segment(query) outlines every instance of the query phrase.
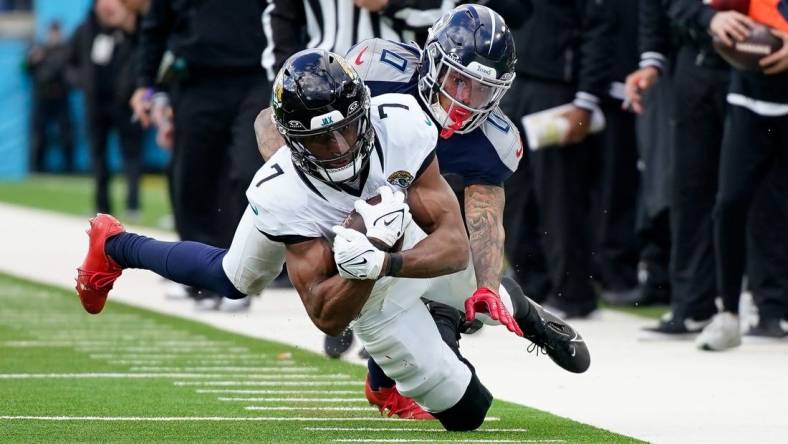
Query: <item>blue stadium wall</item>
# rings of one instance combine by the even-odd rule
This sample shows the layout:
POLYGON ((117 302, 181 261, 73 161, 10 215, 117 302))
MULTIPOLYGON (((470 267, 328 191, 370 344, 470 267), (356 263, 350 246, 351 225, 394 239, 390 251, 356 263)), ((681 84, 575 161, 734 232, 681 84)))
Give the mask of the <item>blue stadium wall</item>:
MULTIPOLYGON (((31 42, 25 39, 7 39, 0 39, 0 160, 0 180, 21 180, 28 174, 29 162, 31 99, 31 87, 30 82, 23 68, 23 60, 31 42)), ((35 0, 35 39, 40 40, 45 34, 48 24, 53 20, 60 21, 67 36, 83 21, 93 0, 35 0)), ((87 143, 82 94, 74 91, 71 97, 72 112, 76 140, 75 155, 75 167, 81 172, 90 172, 89 148, 87 143)), ((153 133, 149 132, 146 136, 143 154, 145 169, 151 171, 159 171, 165 168, 169 158, 169 153, 159 148, 155 143, 153 133)), ((46 162, 49 169, 57 171, 62 167, 63 161, 56 137, 49 137, 50 147, 46 162)), ((116 135, 110 137, 109 164, 113 170, 118 171, 123 167, 116 135)))

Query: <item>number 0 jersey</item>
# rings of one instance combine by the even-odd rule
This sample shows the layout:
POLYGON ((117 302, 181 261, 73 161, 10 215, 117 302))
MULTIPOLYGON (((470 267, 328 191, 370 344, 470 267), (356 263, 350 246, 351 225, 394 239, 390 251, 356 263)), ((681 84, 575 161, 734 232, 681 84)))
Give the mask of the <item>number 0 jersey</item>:
MULTIPOLYGON (((479 184, 502 186, 504 181, 516 170, 523 153, 522 144, 518 130, 500 109, 495 109, 478 129, 466 134, 455 134, 447 139, 438 139, 436 149, 442 173, 459 175, 463 180, 465 186, 479 184)), ((360 42, 348 52, 346 59, 356 70, 369 88, 373 96, 389 93, 400 93, 412 95, 418 102, 418 70, 421 51, 418 46, 376 38, 360 42)))

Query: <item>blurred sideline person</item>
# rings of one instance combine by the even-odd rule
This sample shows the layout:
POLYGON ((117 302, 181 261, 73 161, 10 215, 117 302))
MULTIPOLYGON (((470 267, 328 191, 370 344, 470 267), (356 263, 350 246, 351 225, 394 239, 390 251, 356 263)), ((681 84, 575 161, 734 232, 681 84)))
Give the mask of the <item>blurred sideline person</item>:
MULTIPOLYGON (((172 139, 173 147, 169 176, 170 193, 177 233, 182 240, 192 240, 220 247, 229 247, 236 226, 247 204, 242 192, 262 162, 257 152, 253 129, 254 118, 260 107, 269 98, 270 88, 265 73, 260 67, 260 57, 266 42, 260 22, 265 4, 264 0, 228 3, 215 0, 171 2, 166 0, 152 0, 149 9, 142 22, 140 60, 136 90, 131 100, 133 111, 145 127, 152 123, 153 97, 157 89, 167 88, 171 103, 172 125, 161 136, 172 139)), ((231 310, 248 308, 249 299, 234 303, 203 289, 194 289, 192 294, 197 301, 197 308, 231 310)))
POLYGON ((609 2, 592 0, 564 1, 532 0, 533 12, 521 27, 515 28, 518 61, 516 78, 510 94, 504 97, 501 107, 519 126, 522 116, 570 103, 571 109, 564 114, 569 130, 560 147, 547 147, 535 151, 525 150, 525 164, 506 181, 506 210, 503 223, 507 230, 506 248, 508 259, 519 282, 530 296, 546 305, 555 313, 567 318, 586 317, 596 309, 596 295, 592 286, 590 194, 595 175, 594 166, 600 155, 599 137, 589 137, 592 111, 600 107, 602 98, 608 94, 613 53, 611 8, 609 2))
MULTIPOLYGON (((79 269, 77 290, 84 308, 92 314, 102 311, 109 290, 124 268, 145 268, 178 281, 240 297, 251 287, 258 285, 260 275, 278 273, 277 261, 267 261, 283 242, 293 281, 313 323, 326 333, 335 334, 353 322, 371 355, 381 361, 388 375, 398 383, 388 394, 399 404, 406 401, 401 395, 412 396, 449 430, 473 430, 482 423, 493 398, 476 376, 472 366, 444 343, 420 296, 425 295, 466 311, 469 318, 485 313, 486 322, 501 324, 518 335, 523 335, 513 315, 529 317, 523 328, 540 329, 544 313, 521 293, 510 295, 501 287, 499 295, 466 296, 474 279, 472 268, 467 268, 470 250, 458 205, 448 184, 439 174, 435 155, 436 127, 411 95, 384 94, 373 99, 358 75, 341 56, 322 50, 305 50, 291 57, 276 78, 271 102, 277 128, 286 140, 287 149, 278 150, 258 172, 246 191, 250 202, 229 251, 194 242, 164 242, 125 232, 121 224, 107 214, 91 219, 89 254, 79 269), (362 215, 368 237, 355 230, 336 225, 354 208, 362 215), (402 250, 384 254, 375 244, 389 250, 402 238, 402 250), (373 206, 364 201, 379 192, 381 203, 373 206), (406 358, 411 365, 404 367, 392 356, 406 358), (409 191, 406 203, 403 190, 409 191)), ((587 368, 587 350, 579 343, 564 339, 557 353, 587 368)), ((557 332, 572 328, 550 316, 557 332)), ((558 345, 543 337, 537 347, 558 345)))
POLYGON ((62 151, 64 171, 68 173, 74 172, 74 154, 73 125, 69 102, 70 87, 66 73, 69 49, 62 35, 60 23, 55 20, 48 25, 46 40, 41 44, 35 44, 29 51, 26 58, 26 67, 32 76, 33 94, 33 108, 31 132, 30 165, 32 171, 41 172, 46 171, 46 158, 48 143, 47 134, 50 124, 55 123, 58 131, 59 147, 62 151))
MULTIPOLYGON (((760 254, 747 256, 747 223, 755 196, 769 176, 781 182, 776 187, 778 195, 786 190, 785 184, 788 180, 788 11, 786 2, 763 2, 758 8, 751 7, 749 14, 775 28, 772 33, 782 41, 782 49, 760 60, 761 71, 744 71, 734 70, 727 96, 729 108, 720 159, 719 186, 714 208, 714 247, 717 269, 717 291, 722 300, 722 311, 716 315, 697 339, 697 346, 704 350, 722 350, 738 346, 741 342, 738 313, 746 262, 752 270, 766 270, 772 268, 769 257, 786 249, 779 236, 775 237, 778 242, 768 248, 766 257, 760 254)), ((779 339, 787 335, 780 322, 786 317, 785 302, 788 298, 788 286, 786 282, 786 269, 777 270, 777 292, 782 294, 783 303, 759 313, 759 322, 752 334, 779 339)), ((784 230, 784 225, 788 195, 784 194, 763 207, 754 209, 758 212, 766 212, 768 219, 775 221, 771 230, 784 230)), ((717 37, 725 42, 731 41, 723 30, 711 28, 717 37)))
POLYGON ((109 187, 110 171, 107 162, 108 139, 112 130, 117 131, 127 183, 126 209, 129 219, 134 220, 138 216, 140 207, 139 188, 142 165, 142 127, 132 119, 132 114, 127 105, 134 89, 135 53, 137 42, 138 17, 118 0, 96 0, 88 18, 77 29, 71 39, 71 63, 76 66, 77 76, 85 95, 85 99, 94 178, 96 182, 95 201, 96 210, 100 212, 111 211, 109 187))
POLYGON ((672 157, 671 242, 670 274, 671 278, 671 310, 657 325, 644 329, 643 338, 682 338, 699 333, 714 312, 715 285, 711 211, 716 191, 719 153, 726 111, 724 96, 729 79, 729 67, 713 50, 707 31, 710 25, 732 27, 741 17, 724 14, 713 19, 715 11, 695 0, 641 0, 641 68, 628 77, 627 84, 634 112, 642 112, 644 106, 640 94, 649 89, 667 67, 669 58, 673 57, 671 29, 678 29, 679 46, 675 53, 675 68, 673 72, 674 104, 673 108, 674 138, 672 157))
POLYGON ((621 108, 625 100, 624 81, 627 75, 637 67, 638 57, 637 36, 638 2, 630 0, 607 0, 611 11, 611 37, 614 44, 608 90, 600 99, 600 106, 605 116, 606 128, 601 134, 600 152, 595 162, 598 169, 591 201, 593 230, 591 238, 593 255, 594 278, 602 286, 601 299, 614 303, 633 303, 642 299, 638 276, 638 265, 640 258, 640 243, 636 234, 636 212, 639 190, 638 155, 635 117, 621 108))

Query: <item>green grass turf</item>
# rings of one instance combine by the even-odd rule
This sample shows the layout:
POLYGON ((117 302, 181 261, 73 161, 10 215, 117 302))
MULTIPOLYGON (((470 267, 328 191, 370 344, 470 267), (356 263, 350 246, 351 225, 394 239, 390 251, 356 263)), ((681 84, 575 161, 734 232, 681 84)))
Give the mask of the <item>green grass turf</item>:
MULTIPOLYGON (((82 216, 95 215, 93 199, 94 182, 92 178, 87 176, 33 175, 22 181, 14 182, 0 182, 0 201, 10 203, 82 216)), ((162 219, 171 213, 165 177, 158 175, 144 175, 141 182, 140 193, 141 211, 138 220, 132 222, 139 225, 159 228, 162 219)), ((110 185, 111 202, 114 215, 124 222, 130 222, 126 217, 125 203, 126 187, 124 178, 116 174, 110 185)))
POLYGON ((0 415, 0 442, 39 443, 70 442, 279 442, 294 443, 333 442, 344 439, 412 439, 436 442, 443 440, 498 440, 502 442, 558 440, 565 442, 638 442, 629 438, 532 409, 496 400, 488 415, 501 420, 486 422, 479 431, 470 433, 445 433, 436 422, 383 420, 363 399, 364 367, 333 360, 286 345, 231 334, 197 323, 111 302, 99 316, 85 314, 73 293, 0 274, 0 415), (8 419, 17 416, 104 417, 216 417, 239 418, 272 417, 282 418, 309 417, 316 421, 189 421, 162 422, 77 420, 8 419), (245 411, 247 405, 275 407, 313 407, 337 405, 363 408, 359 411, 245 411), (351 402, 247 401, 220 401, 217 397, 356 398, 351 402), (266 390, 313 390, 311 394, 239 394, 201 393, 197 389, 266 390), (54 378, 53 374, 93 374, 97 373, 148 374, 153 378, 54 378), (332 374, 341 385, 304 386, 300 374, 316 378, 310 381, 322 384, 332 374), (197 386, 176 384, 182 382, 236 381, 231 386, 197 386), (341 428, 362 427, 374 430, 325 430, 329 427, 341 428), (236 367, 235 371, 228 369, 204 368, 218 365, 236 367), (21 378, 30 374, 45 374, 44 378, 21 378), (256 380, 270 385, 242 385, 256 380), (493 431, 489 429, 523 429, 527 431, 493 431), (343 418, 338 421, 319 420, 326 417, 343 418), (352 418, 366 418, 374 421, 356 421, 352 418), (256 370, 237 367, 265 367, 256 370), (190 372, 191 378, 177 372, 190 372), (165 367, 169 369, 152 369, 144 367, 165 367))

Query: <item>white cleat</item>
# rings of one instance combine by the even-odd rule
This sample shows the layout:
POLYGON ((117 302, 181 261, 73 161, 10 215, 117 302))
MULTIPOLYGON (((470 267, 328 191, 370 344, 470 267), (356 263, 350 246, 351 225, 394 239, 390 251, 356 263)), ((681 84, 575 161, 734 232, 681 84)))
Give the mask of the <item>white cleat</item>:
POLYGON ((740 345, 742 340, 738 317, 728 312, 722 312, 714 315, 710 324, 706 326, 696 340, 696 344, 699 349, 709 351, 721 351, 736 347, 740 345))

